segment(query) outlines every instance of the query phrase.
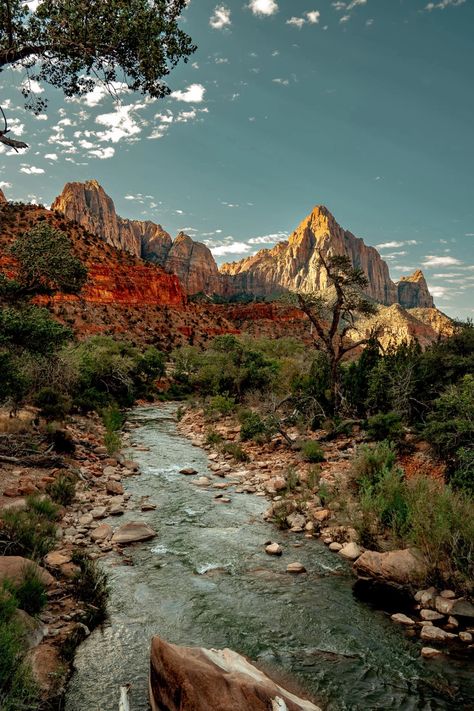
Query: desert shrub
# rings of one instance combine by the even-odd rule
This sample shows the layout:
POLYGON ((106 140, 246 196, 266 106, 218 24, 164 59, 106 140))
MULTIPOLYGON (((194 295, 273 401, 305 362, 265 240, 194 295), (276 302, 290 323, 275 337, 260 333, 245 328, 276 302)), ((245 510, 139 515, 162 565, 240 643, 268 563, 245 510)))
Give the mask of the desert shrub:
POLYGON ((213 417, 220 415, 226 416, 232 413, 236 407, 234 398, 223 395, 217 395, 210 398, 206 404, 205 411, 206 415, 213 417))
POLYGON ((242 441, 246 441, 252 439, 259 435, 264 435, 268 432, 264 421, 258 413, 248 410, 244 410, 239 413, 239 419, 241 424, 240 437, 242 441))
POLYGON ((53 318, 47 309, 27 305, 20 308, 8 307, 0 308, 0 347, 17 350, 25 349, 34 353, 51 354, 72 337, 72 332, 53 318))
POLYGON ((228 442, 222 445, 222 452, 229 454, 238 462, 247 462, 251 460, 248 455, 242 448, 238 443, 228 442))
POLYGON ((45 587, 39 578, 33 566, 28 566, 25 570, 22 582, 19 585, 7 584, 6 588, 13 596, 16 601, 19 608, 32 615, 39 614, 47 602, 47 597, 45 587))
POLYGON ((25 636, 25 631, 22 621, 16 614, 17 600, 4 589, 0 589, 0 708, 4 711, 17 711, 38 708, 39 695, 38 690, 33 683, 30 670, 24 659, 26 651, 25 636))
POLYGON ((312 490, 318 487, 320 482, 321 476, 321 468, 317 466, 310 468, 308 473, 307 480, 307 487, 312 490))
POLYGON ((424 435, 433 447, 437 454, 445 458, 455 466, 457 450, 474 447, 474 375, 470 374, 464 376, 457 384, 449 386, 435 402, 432 412, 428 415, 428 422, 424 430, 424 435))
POLYGON ((300 483, 300 479, 298 473, 294 467, 290 467, 287 471, 285 479, 286 479, 286 488, 288 494, 296 490, 300 483))
POLYGON ((449 483, 453 489, 462 491, 466 494, 474 498, 474 448, 460 448, 456 453, 457 464, 455 470, 449 477, 449 483))
POLYGON ((324 461, 324 453, 319 443, 313 440, 308 440, 302 443, 301 450, 302 454, 304 458, 307 462, 314 463, 318 463, 324 461))
POLYGON ((208 430, 206 434, 206 439, 205 441, 207 445, 209 445, 213 446, 221 444, 224 438, 221 434, 214 430, 208 430))
POLYGON ((360 484, 363 481, 367 481, 373 485, 381 476, 384 471, 392 469, 395 463, 396 457, 395 452, 392 445, 388 441, 383 441, 374 445, 363 445, 359 448, 352 468, 356 482, 360 484))
POLYGON ((54 545, 56 541, 56 527, 54 521, 57 515, 57 508, 51 501, 37 497, 28 497, 26 509, 21 511, 15 510, 6 510, 1 513, 2 533, 2 545, 3 553, 25 555, 34 558, 42 558, 54 545))
POLYGON ((391 412, 387 413, 378 413, 368 418, 367 425, 367 433, 370 439, 378 441, 386 440, 395 441, 399 439, 403 433, 403 428, 400 415, 395 412, 391 412))
POLYGON ((46 490, 53 501, 63 506, 69 506, 75 498, 75 479, 70 475, 59 474, 54 481, 48 484, 46 490))
POLYGON ((362 510, 367 513, 371 513, 378 529, 382 532, 389 531, 394 537, 401 539, 407 533, 409 518, 409 507, 407 499, 407 492, 404 480, 404 474, 402 470, 396 467, 391 469, 385 468, 381 471, 379 478, 374 481, 363 479, 360 484, 360 495, 362 510))
POLYGON ((118 432, 122 427, 124 422, 124 418, 123 414, 118 407, 114 404, 103 410, 101 414, 102 420, 106 429, 104 436, 104 444, 109 454, 114 454, 119 451, 121 444, 121 438, 118 432))
POLYGON ((40 408, 40 414, 47 420, 63 420, 66 415, 71 409, 71 400, 61 392, 49 387, 44 387, 35 396, 33 401, 35 406, 40 408))
POLYGON ((107 603, 109 595, 109 589, 107 575, 99 566, 96 561, 91 560, 86 553, 77 550, 72 557, 73 562, 80 567, 80 571, 76 576, 74 589, 76 597, 85 603, 86 608, 85 610, 86 614, 85 623, 92 628, 107 618, 107 603))

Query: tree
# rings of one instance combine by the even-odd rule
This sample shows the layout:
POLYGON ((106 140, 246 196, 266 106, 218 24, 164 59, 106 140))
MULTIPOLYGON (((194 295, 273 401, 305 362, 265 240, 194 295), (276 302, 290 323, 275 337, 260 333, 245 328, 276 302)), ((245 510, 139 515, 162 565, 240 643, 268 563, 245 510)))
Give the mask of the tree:
POLYGON ((325 353, 329 361, 330 375, 330 393, 333 406, 336 411, 340 400, 340 391, 339 382, 340 378, 339 367, 342 358, 353 349, 366 344, 374 338, 374 333, 355 341, 349 341, 349 333, 357 330, 356 317, 375 315, 377 306, 365 296, 363 291, 368 285, 368 281, 362 270, 353 267, 349 257, 342 255, 333 255, 326 257, 319 251, 320 263, 326 272, 330 286, 324 293, 304 294, 300 292, 296 293, 297 304, 308 317, 315 330, 317 337, 314 342, 315 348, 325 353))
POLYGON ((66 293, 76 294, 81 290, 87 278, 87 270, 80 260, 73 255, 70 238, 63 232, 53 227, 45 221, 41 221, 31 229, 16 240, 10 250, 18 265, 18 271, 16 277, 10 285, 6 285, 16 297, 30 297, 41 294, 46 295, 51 295, 59 291, 66 293))
MULTIPOLYGON (((178 20, 187 0, 41 0, 33 12, 23 0, 2 0, 0 4, 0 71, 8 65, 23 66, 27 76, 21 90, 26 100, 26 107, 39 114, 45 107, 45 100, 35 96, 31 89, 30 81, 42 81, 62 90, 67 97, 81 95, 93 89, 97 82, 101 83, 113 94, 119 81, 133 91, 137 91, 155 98, 162 98, 171 92, 164 79, 182 58, 185 62, 196 49, 189 36, 178 27, 178 20)), ((0 133, 0 141, 15 148, 11 141, 4 136, 8 129, 5 119, 5 128, 0 133)))

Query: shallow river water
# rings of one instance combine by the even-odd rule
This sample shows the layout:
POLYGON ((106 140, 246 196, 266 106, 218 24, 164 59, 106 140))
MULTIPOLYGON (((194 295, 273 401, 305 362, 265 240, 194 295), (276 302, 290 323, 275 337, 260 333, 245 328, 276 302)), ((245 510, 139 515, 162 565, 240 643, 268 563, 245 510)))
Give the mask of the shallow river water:
POLYGON ((180 645, 231 648, 250 657, 282 680, 292 679, 327 711, 474 709, 474 678, 466 665, 444 659, 426 662, 420 659, 420 644, 405 638, 402 630, 392 623, 386 614, 373 610, 353 596, 350 567, 318 541, 280 532, 261 519, 267 500, 251 495, 229 493, 232 504, 217 504, 214 500, 215 490, 199 490, 178 470, 190 465, 203 474, 207 474, 207 455, 175 431, 175 405, 137 407, 129 418, 140 426, 132 432, 132 443, 148 447, 149 451, 130 450, 143 475, 127 480, 126 487, 136 500, 147 494, 158 509, 147 513, 127 512, 123 518, 108 521, 115 526, 128 520, 146 520, 158 533, 155 539, 126 551, 134 565, 117 565, 112 559, 105 564, 111 581, 110 618, 103 628, 96 629, 78 650, 66 703, 66 711, 118 711, 119 685, 131 682, 131 711, 147 710, 147 681, 150 638, 155 634, 180 645), (284 555, 278 559, 265 555, 263 544, 271 538, 284 546, 284 555), (307 575, 291 576, 285 572, 287 563, 298 560, 309 570, 307 575))

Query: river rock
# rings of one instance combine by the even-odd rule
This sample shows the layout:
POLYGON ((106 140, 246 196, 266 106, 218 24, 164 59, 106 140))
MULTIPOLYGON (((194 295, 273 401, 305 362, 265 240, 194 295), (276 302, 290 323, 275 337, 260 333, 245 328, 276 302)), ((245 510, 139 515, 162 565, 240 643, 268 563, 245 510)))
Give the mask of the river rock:
POLYGON ((353 561, 357 559, 361 554, 361 550, 357 543, 353 542, 349 542, 340 549, 339 554, 344 558, 348 560, 353 561))
POLYGON ((441 650, 430 647, 423 647, 421 650, 421 656, 428 659, 434 658, 439 656, 443 653, 442 652, 441 650))
POLYGON ((124 510, 123 503, 119 502, 115 503, 112 503, 109 510, 109 515, 114 516, 124 515, 124 510))
POLYGON ((191 467, 187 467, 180 470, 180 473, 184 475, 194 475, 198 473, 195 469, 191 467))
POLYGON ((454 601, 454 603, 451 609, 451 614, 457 616, 470 618, 474 618, 474 605, 466 600, 459 599, 454 601))
POLYGON ((422 620, 431 621, 436 621, 442 619, 443 619, 444 615, 433 610, 429 609, 422 609, 420 612, 420 616, 422 620))
POLYGON ((446 599, 438 595, 435 599, 434 605, 437 611, 443 615, 450 614, 454 606, 454 600, 446 599))
POLYGON ((427 641, 433 641, 444 642, 455 638, 456 635, 448 632, 437 627, 431 624, 423 625, 420 636, 422 640, 427 641))
POLYGON ((282 548, 278 543, 274 542, 272 543, 271 543, 265 547, 265 552, 269 555, 277 556, 281 556, 283 551, 282 552, 282 548))
POLYGON ((360 577, 373 578, 388 584, 403 585, 413 585, 425 578, 427 574, 427 567, 420 553, 412 549, 403 549, 386 552, 367 551, 363 552, 354 564, 354 570, 360 577))
POLYGON ((90 525, 93 521, 93 518, 90 512, 79 517, 78 521, 81 526, 86 526, 90 525))
POLYGON ((99 519, 104 518, 107 514, 107 510, 105 506, 101 506, 99 507, 94 508, 90 511, 90 515, 94 518, 92 519, 99 519))
POLYGON ((413 626, 415 625, 415 621, 406 615, 402 613, 391 614, 391 618, 393 622, 407 626, 413 626))
POLYGON ((443 598, 448 599, 455 599, 456 597, 456 595, 454 591, 450 590, 444 590, 440 592, 440 596, 443 598))
POLYGON ((106 490, 108 494, 113 495, 121 495, 124 493, 124 489, 122 484, 118 481, 112 480, 114 479, 109 479, 106 484, 106 490))
POLYGON ((473 641, 473 637, 472 633, 465 631, 463 631, 459 633, 459 639, 464 642, 466 643, 470 643, 473 641))
POLYGON ((15 585, 20 585, 24 579, 26 571, 32 571, 41 582, 46 586, 52 585, 55 581, 52 575, 45 569, 29 559, 19 556, 0 556, 0 586, 4 581, 9 580, 15 585))
POLYGON ((110 539, 113 534, 113 530, 110 525, 105 523, 100 525, 95 529, 91 532, 90 536, 92 540, 98 542, 102 542, 110 539))
POLYGON ((436 590, 434 587, 430 587, 429 589, 423 590, 418 591, 415 595, 415 600, 420 603, 420 605, 424 608, 430 607, 434 606, 436 597, 436 590))
POLYGON ((306 573, 306 568, 299 562, 294 562, 287 565, 287 572, 294 574, 306 573))
POLYGON ((145 541, 155 537, 156 535, 155 531, 147 524, 140 522, 130 522, 123 525, 115 531, 112 538, 112 542, 124 545, 136 542, 145 541))
POLYGON ((287 516, 286 521, 288 525, 293 532, 299 532, 303 531, 304 527, 305 527, 306 521, 305 517, 300 513, 294 512, 287 516))
POLYGON ((318 511, 315 511, 313 515, 316 520, 317 521, 321 523, 325 521, 330 515, 330 511, 327 509, 322 509, 318 511))
POLYGON ((103 470, 103 475, 107 477, 109 477, 116 474, 116 470, 115 467, 110 466, 106 466, 103 470))
POLYGON ((200 487, 205 487, 209 485, 211 483, 209 478, 205 476, 201 476, 196 479, 194 479, 190 482, 193 484, 200 487))
POLYGON ((329 543, 329 550, 333 551, 334 552, 340 552, 343 547, 340 543, 336 542, 332 541, 334 542, 329 543))
POLYGON ((47 567, 54 568, 59 568, 63 565, 71 562, 71 554, 66 551, 53 551, 44 556, 44 563, 47 567))
POLYGON ((321 711, 313 703, 297 697, 279 686, 242 656, 229 649, 219 650, 199 648, 180 647, 168 643, 155 636, 152 640, 149 686, 149 698, 152 711, 188 711, 321 711))

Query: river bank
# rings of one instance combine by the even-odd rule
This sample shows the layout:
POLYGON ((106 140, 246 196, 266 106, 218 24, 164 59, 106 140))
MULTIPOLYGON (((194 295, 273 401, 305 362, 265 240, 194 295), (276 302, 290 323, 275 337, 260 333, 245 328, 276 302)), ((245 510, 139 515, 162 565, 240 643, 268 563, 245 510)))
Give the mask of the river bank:
MULTIPOLYGON (((142 476, 126 478, 124 488, 136 502, 145 495, 156 508, 141 515, 156 532, 157 538, 126 550, 130 565, 117 565, 113 557, 103 558, 110 582, 109 621, 92 633, 78 649, 66 701, 66 711, 115 711, 118 704, 118 688, 130 682, 132 711, 147 710, 148 672, 151 636, 158 634, 173 644, 221 649, 227 647, 247 656, 285 681, 291 677, 327 711, 373 709, 467 709, 474 696, 469 669, 464 663, 448 658, 427 663, 420 659, 418 646, 405 638, 385 613, 370 608, 353 597, 350 564, 315 538, 308 539, 305 532, 278 531, 262 517, 268 505, 265 497, 238 495, 239 483, 230 485, 236 466, 222 478, 210 470, 215 461, 176 430, 176 404, 135 408, 130 414, 129 452, 139 464, 142 476), (206 476, 214 484, 227 484, 223 497, 232 501, 220 504, 220 489, 195 485, 191 480, 206 476), (271 539, 283 548, 283 556, 268 556, 264 546, 271 539), (309 571, 301 576, 287 573, 287 563, 298 561, 309 571), (193 468, 198 474, 190 476, 179 472, 193 468)), ((131 520, 135 512, 126 511, 123 520, 131 520)))

